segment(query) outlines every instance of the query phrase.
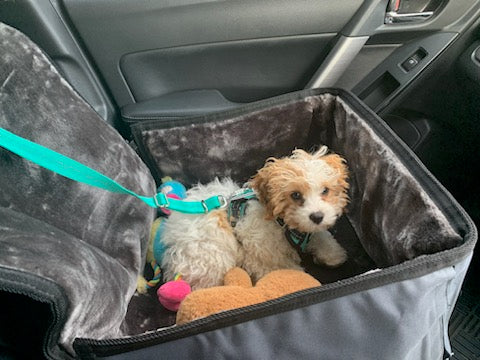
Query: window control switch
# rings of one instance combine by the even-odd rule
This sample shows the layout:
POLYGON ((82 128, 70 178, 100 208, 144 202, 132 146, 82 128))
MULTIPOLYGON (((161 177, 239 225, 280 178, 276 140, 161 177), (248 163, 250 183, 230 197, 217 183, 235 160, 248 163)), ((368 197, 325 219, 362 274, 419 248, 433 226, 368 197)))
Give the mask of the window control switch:
POLYGON ((403 62, 400 65, 403 70, 407 72, 411 71, 414 68, 418 65, 421 60, 425 58, 428 54, 423 48, 419 48, 416 52, 409 57, 403 62))
POLYGON ((408 72, 418 65, 419 62, 418 59, 413 56, 411 56, 401 64, 401 66, 404 70, 408 72))

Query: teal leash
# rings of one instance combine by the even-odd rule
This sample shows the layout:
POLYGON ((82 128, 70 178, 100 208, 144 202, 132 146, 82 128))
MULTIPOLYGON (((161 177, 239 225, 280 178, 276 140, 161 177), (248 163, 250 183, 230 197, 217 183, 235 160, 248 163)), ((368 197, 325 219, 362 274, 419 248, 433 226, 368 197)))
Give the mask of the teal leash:
POLYGON ((168 198, 164 193, 158 193, 152 197, 144 196, 138 194, 124 187, 112 179, 87 166, 80 163, 68 157, 43 146, 14 134, 0 127, 0 146, 38 165, 61 175, 72 180, 112 192, 134 196, 153 208, 166 208, 176 211, 193 214, 207 213, 215 209, 226 207, 227 203, 226 199, 220 195, 211 197, 205 200, 192 202, 168 198))

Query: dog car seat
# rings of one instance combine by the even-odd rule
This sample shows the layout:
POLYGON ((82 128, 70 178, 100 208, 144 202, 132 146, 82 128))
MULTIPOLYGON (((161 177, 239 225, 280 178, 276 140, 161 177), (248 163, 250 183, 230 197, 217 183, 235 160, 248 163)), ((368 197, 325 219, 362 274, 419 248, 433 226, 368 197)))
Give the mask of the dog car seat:
POLYGON ((136 278, 143 270, 148 234, 155 212, 137 199, 92 188, 69 180, 0 149, 0 303, 10 306, 0 316, 0 345, 20 352, 25 329, 35 326, 24 306, 38 303, 47 323, 40 327, 43 353, 47 358, 124 359, 232 358, 253 359, 438 359, 451 352, 446 328, 470 260, 477 235, 474 225, 466 213, 387 126, 351 94, 335 89, 300 91, 215 114, 176 121, 153 120, 134 124, 131 128, 143 159, 72 90, 38 47, 14 29, 0 24, 0 126, 88 165, 138 193, 153 196, 156 180, 167 174, 187 185, 211 180, 216 176, 230 176, 240 183, 248 179, 268 157, 288 155, 294 147, 309 149, 324 143, 347 159, 350 170, 350 204, 347 215, 339 223, 335 235, 350 253, 346 265, 330 271, 306 262, 306 266, 324 285, 263 303, 218 314, 180 326, 172 326, 172 316, 148 296, 134 295, 136 278))

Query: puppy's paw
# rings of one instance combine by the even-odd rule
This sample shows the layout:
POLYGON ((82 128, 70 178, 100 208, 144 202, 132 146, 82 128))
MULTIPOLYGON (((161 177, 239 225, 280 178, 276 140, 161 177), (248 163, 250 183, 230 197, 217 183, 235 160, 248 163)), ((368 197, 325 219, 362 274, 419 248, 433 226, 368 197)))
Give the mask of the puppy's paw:
POLYGON ((337 267, 343 264, 347 259, 347 253, 345 250, 335 239, 329 232, 326 231, 321 233, 315 234, 316 235, 312 245, 311 251, 313 256, 314 263, 331 267, 337 267))
POLYGON ((347 254, 345 250, 339 245, 338 248, 333 251, 327 253, 315 254, 313 257, 314 263, 320 265, 324 265, 330 267, 337 267, 343 264, 347 259, 347 254))

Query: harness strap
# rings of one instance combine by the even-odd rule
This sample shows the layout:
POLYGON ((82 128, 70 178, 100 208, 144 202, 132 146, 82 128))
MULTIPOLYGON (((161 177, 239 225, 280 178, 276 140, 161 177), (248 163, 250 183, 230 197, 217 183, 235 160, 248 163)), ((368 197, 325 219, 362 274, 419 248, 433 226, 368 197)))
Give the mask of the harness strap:
POLYGON ((228 200, 227 217, 232 227, 234 228, 239 220, 245 215, 248 200, 258 200, 254 191, 250 188, 242 188, 234 193, 228 200))
MULTIPOLYGON (((227 215, 229 221, 232 227, 234 228, 240 219, 245 215, 245 211, 249 200, 258 200, 253 189, 249 188, 242 188, 233 194, 228 200, 227 215)), ((284 230, 285 237, 293 248, 302 256, 303 256, 310 241, 312 233, 304 233, 288 228, 283 219, 277 217, 276 221, 284 230)))
POLYGON ((124 187, 112 179, 100 173, 93 169, 57 152, 16 135, 0 127, 0 146, 40 166, 59 174, 72 180, 103 189, 111 192, 131 195, 139 199, 151 207, 169 208, 169 209, 181 212, 194 214, 199 213, 205 213, 215 209, 225 207, 227 203, 223 196, 215 196, 199 202, 192 202, 179 200, 168 198, 163 193, 159 193, 152 197, 139 195, 131 190, 124 187))
POLYGON ((306 249, 311 237, 311 233, 303 233, 296 230, 291 229, 286 226, 284 221, 280 218, 275 219, 279 225, 284 228, 285 232, 284 231, 285 236, 291 245, 296 249, 299 254, 305 253, 306 249))

